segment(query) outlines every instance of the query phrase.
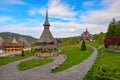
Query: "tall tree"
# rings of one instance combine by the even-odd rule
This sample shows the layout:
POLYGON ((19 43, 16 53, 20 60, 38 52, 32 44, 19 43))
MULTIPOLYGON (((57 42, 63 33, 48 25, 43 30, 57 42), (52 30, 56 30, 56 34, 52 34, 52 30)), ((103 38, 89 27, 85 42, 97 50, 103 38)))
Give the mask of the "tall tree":
POLYGON ((106 37, 115 36, 116 35, 116 31, 117 27, 116 21, 113 17, 113 19, 110 23, 108 27, 108 30, 106 34, 106 37))

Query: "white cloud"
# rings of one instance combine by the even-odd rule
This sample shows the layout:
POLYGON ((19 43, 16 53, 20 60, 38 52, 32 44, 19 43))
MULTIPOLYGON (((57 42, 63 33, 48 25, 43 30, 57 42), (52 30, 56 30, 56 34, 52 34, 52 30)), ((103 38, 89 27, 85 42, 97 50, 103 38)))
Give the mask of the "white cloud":
POLYGON ((9 21, 14 22, 14 19, 13 18, 8 16, 4 16, 0 15, 0 24, 3 24, 9 21))
MULTIPOLYGON (((106 32, 108 27, 108 25, 112 18, 114 17, 120 20, 120 8, 119 10, 120 1, 118 0, 102 0, 103 2, 101 3, 105 6, 102 10, 102 8, 99 10, 91 10, 83 12, 83 15, 77 14, 77 12, 73 11, 74 10, 70 8, 70 6, 64 3, 63 3, 59 0, 51 0, 48 2, 49 10, 49 16, 53 18, 58 18, 62 20, 68 20, 71 22, 50 22, 51 26, 50 29, 54 36, 55 37, 63 37, 76 36, 81 34, 87 27, 89 31, 89 32, 93 34, 102 32, 106 32), (80 19, 76 18, 77 15, 80 16, 80 19), (80 23, 80 22, 84 22, 85 23, 80 23), (110 4, 111 2, 112 4, 112 5, 110 4)), ((0 30, 5 32, 8 31, 12 32, 12 31, 16 33, 20 33, 30 35, 38 38, 41 34, 43 30, 43 25, 42 27, 43 21, 42 24, 38 22, 40 21, 36 19, 35 19, 28 19, 28 21, 21 24, 15 24, 4 26, 0 26, 1 28, 0 30), (28 26, 30 27, 26 26, 33 23, 37 24, 41 24, 37 26, 32 25, 32 27, 28 26)), ((45 11, 46 11, 45 7, 41 7, 43 8, 38 9, 40 8, 31 9, 29 12, 29 15, 35 15, 39 13, 43 15, 45 15, 45 11)), ((2 17, 4 18, 0 18, 0 21, 6 22, 7 21, 13 20, 12 18, 8 17, 2 17)), ((89 5, 93 3, 91 3, 84 3, 84 5, 89 5)))
MULTIPOLYGON (((107 29, 106 25, 90 24, 82 24, 75 22, 50 22, 51 26, 50 25, 50 30, 54 37, 59 37, 57 38, 61 37, 65 37, 76 36, 80 36, 83 31, 85 31, 86 28, 88 28, 89 32, 93 34, 96 33, 102 32, 106 32, 106 27, 107 29)), ((6 32, 11 32, 18 33, 26 35, 26 34, 34 37, 39 38, 44 28, 44 25, 43 27, 42 23, 39 25, 35 27, 36 26, 29 27, 24 25, 27 23, 24 24, 24 23, 20 24, 15 24, 3 26, 0 26, 1 30, 1 31, 6 32)))
MULTIPOLYGON (((63 20, 66 21, 76 21, 75 15, 76 17, 77 14, 78 13, 73 10, 74 8, 74 6, 71 7, 67 4, 62 2, 62 0, 49 0, 47 4, 48 6, 48 10, 49 16, 50 17, 57 19, 63 20)), ((35 15, 41 14, 41 15, 45 16, 46 8, 47 6, 43 6, 45 7, 38 8, 34 8, 28 11, 28 15, 34 16, 35 15)))
POLYGON ((0 26, 1 31, 4 32, 10 32, 17 33, 25 35, 29 35, 37 38, 39 37, 43 29, 43 28, 39 26, 43 26, 41 25, 37 26, 39 27, 30 27, 26 26, 23 24, 10 24, 12 25, 0 26))
MULTIPOLYGON (((66 4, 61 2, 61 0, 49 0, 48 5, 48 7, 49 15, 53 17, 58 17, 56 18, 61 17, 72 17, 76 16, 77 13, 72 10, 72 7, 71 7, 66 4)), ((40 14, 44 14, 46 10, 46 8, 44 7, 42 8, 40 8, 39 11, 40 14)))
POLYGON ((102 2, 105 7, 104 9, 100 10, 92 10, 86 11, 85 15, 86 13, 87 15, 88 16, 81 17, 80 20, 87 23, 99 23, 110 22, 113 17, 118 18, 119 17, 120 19, 120 8, 119 10, 120 5, 120 1, 118 0, 103 0, 103 2, 102 2))
POLYGON ((82 24, 75 22, 51 22, 51 27, 52 29, 51 30, 54 34, 55 37, 63 37, 76 36, 80 36, 82 32, 84 32, 86 29, 87 27, 89 31, 91 34, 94 34, 102 32, 106 32, 107 28, 107 25, 105 24, 100 24, 102 25, 96 24, 82 24))
POLYGON ((36 8, 34 9, 32 9, 28 11, 29 15, 33 16, 39 13, 38 11, 40 10, 36 8))

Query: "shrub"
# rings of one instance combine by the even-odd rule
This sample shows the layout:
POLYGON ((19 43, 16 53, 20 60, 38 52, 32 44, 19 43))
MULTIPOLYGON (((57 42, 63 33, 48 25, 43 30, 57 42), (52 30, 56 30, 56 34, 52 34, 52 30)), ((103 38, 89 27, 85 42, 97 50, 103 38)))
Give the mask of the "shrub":
POLYGON ((23 49, 21 55, 21 56, 25 56, 24 51, 23 49))
POLYGON ((120 78, 119 76, 120 74, 119 70, 120 70, 119 68, 112 68, 112 69, 107 66, 103 65, 99 67, 97 71, 97 74, 94 75, 96 75, 95 78, 97 80, 116 80, 120 78))
POLYGON ((86 51, 86 45, 84 40, 83 39, 81 47, 81 51, 86 51))

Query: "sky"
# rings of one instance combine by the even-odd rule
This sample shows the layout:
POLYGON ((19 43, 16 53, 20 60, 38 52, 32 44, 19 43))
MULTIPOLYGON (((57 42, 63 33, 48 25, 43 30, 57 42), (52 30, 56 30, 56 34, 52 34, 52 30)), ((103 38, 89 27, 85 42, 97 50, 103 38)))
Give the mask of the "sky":
POLYGON ((109 23, 113 18, 114 17, 117 21, 120 20, 120 0, 0 0, 0 32, 10 32, 17 33, 25 35, 29 35, 35 37, 35 38, 39 38, 44 28, 43 26, 44 20, 45 22, 46 7, 48 7, 49 22, 51 26, 50 27, 51 32, 55 38, 65 37, 76 36, 80 36, 86 29, 87 28, 90 33, 93 34, 97 34, 101 32, 106 32, 108 27, 109 23))

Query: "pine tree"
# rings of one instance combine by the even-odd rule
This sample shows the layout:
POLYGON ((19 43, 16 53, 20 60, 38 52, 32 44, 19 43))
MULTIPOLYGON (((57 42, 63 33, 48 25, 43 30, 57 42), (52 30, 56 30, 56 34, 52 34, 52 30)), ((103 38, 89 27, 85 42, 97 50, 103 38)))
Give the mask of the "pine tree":
POLYGON ((84 40, 83 39, 81 47, 81 51, 86 51, 86 45, 84 40))
POLYGON ((115 22, 117 21, 113 18, 113 19, 110 23, 108 27, 107 34, 106 32, 106 37, 115 36, 119 36, 120 34, 120 23, 119 22, 115 22))
POLYGON ((21 55, 21 56, 25 56, 24 51, 23 49, 21 55))

